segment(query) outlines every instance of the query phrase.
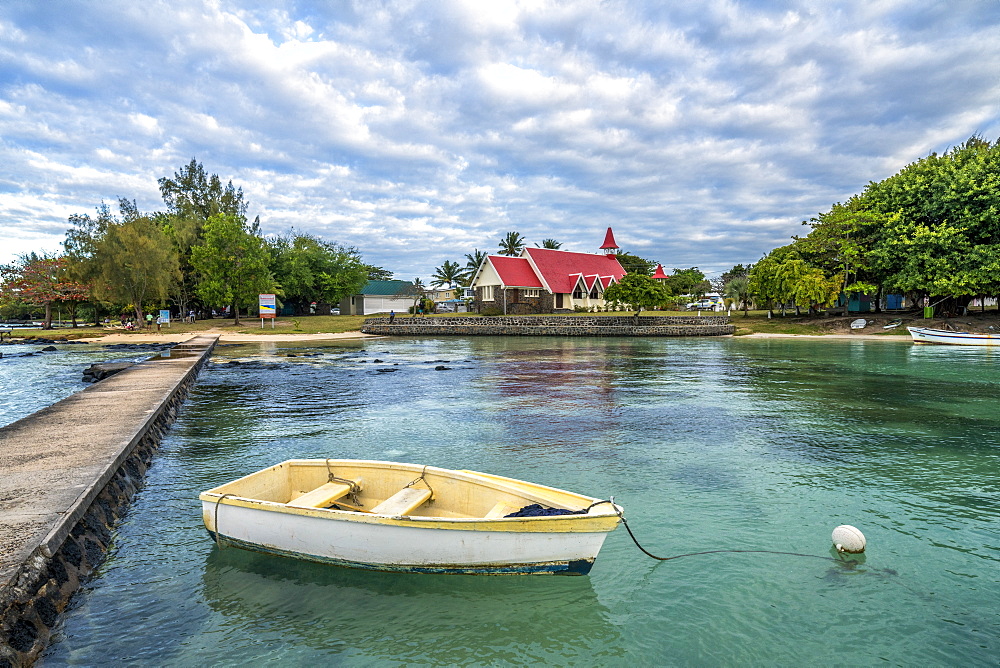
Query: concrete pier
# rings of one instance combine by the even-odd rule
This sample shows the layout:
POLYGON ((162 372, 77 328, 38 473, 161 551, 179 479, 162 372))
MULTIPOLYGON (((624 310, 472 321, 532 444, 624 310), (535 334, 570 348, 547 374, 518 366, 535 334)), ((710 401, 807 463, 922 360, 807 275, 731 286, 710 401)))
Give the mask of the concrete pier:
POLYGON ((0 668, 31 664, 47 646, 50 630, 81 581, 98 566, 111 539, 111 528, 139 487, 157 445, 219 337, 201 335, 101 381, 61 401, 0 429, 0 668))

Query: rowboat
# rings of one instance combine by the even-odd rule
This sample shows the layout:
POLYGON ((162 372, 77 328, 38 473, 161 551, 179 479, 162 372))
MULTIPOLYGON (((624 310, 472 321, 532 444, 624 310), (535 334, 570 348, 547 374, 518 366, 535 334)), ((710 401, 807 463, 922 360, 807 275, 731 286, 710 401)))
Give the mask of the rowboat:
POLYGON ((907 327, 915 343, 926 343, 981 346, 1000 345, 1000 334, 960 332, 929 328, 907 327))
POLYGON ((204 523, 210 535, 220 545, 354 568, 429 573, 504 574, 588 574, 608 533, 617 527, 623 510, 612 502, 502 476, 412 464, 369 460, 295 460, 284 462, 200 493, 204 523))

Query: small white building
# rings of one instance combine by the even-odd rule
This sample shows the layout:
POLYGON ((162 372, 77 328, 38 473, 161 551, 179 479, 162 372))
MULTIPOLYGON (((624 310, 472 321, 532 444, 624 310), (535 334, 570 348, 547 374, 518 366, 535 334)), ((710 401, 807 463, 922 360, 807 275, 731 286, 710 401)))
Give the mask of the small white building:
POLYGON ((360 292, 341 301, 340 310, 341 315, 369 315, 394 311, 398 313, 405 313, 414 305, 416 296, 413 290, 413 283, 401 280, 370 280, 360 292))

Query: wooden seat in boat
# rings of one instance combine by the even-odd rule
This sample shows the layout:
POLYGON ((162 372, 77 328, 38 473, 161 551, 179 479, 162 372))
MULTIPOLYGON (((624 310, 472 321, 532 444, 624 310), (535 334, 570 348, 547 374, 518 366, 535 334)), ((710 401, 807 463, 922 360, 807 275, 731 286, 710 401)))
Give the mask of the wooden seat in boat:
POLYGON ((401 490, 374 507, 371 511, 372 513, 396 516, 403 515, 407 515, 424 503, 429 500, 432 494, 431 489, 409 487, 401 490))
POLYGON ((485 519, 495 519, 502 518, 509 514, 513 513, 519 510, 520 506, 514 506, 502 501, 496 504, 485 516, 485 519))
MULTIPOLYGON (((317 488, 301 495, 289 501, 287 505, 296 507, 307 508, 326 508, 339 499, 347 495, 351 490, 351 485, 346 483, 334 482, 329 482, 317 488)), ((356 481, 356 485, 360 488, 360 481, 356 481)))

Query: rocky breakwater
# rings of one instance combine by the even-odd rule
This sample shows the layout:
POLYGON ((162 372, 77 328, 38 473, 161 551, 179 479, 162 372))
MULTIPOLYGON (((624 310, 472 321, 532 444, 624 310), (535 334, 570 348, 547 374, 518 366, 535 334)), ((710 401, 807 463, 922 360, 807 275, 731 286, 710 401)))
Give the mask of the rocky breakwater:
POLYGON ((103 560, 116 523, 141 485, 154 453, 218 337, 198 337, 96 383, 51 406, 0 429, 0 579, 0 667, 31 665, 48 644, 51 631, 72 595, 103 560))
POLYGON ((361 329, 363 333, 380 335, 537 336, 581 336, 672 337, 733 335, 735 328, 728 316, 562 316, 551 316, 441 317, 394 317, 391 322, 389 317, 368 318, 361 329))

